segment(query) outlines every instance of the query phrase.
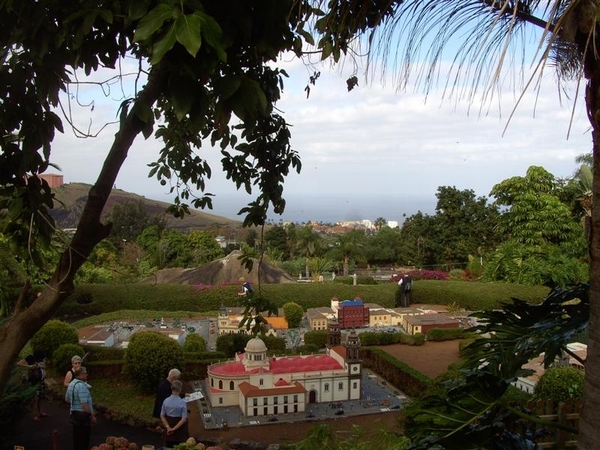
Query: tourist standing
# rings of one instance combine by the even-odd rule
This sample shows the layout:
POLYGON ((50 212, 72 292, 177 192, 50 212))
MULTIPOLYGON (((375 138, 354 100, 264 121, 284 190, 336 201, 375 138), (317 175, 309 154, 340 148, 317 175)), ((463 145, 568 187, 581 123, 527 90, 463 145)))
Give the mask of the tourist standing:
POLYGON ((406 307, 410 306, 411 302, 411 295, 413 284, 413 280, 411 276, 406 274, 401 277, 398 284, 400 291, 401 307, 406 307))
POLYGON ((181 376, 181 373, 178 369, 174 368, 170 370, 166 379, 162 380, 157 389, 156 397, 154 406, 153 411, 153 417, 159 419, 160 419, 161 410, 164 400, 170 396, 172 392, 172 385, 173 381, 179 380, 181 376))
POLYGON ((89 450, 90 446, 91 428, 91 424, 96 423, 90 391, 87 383, 88 371, 83 365, 75 369, 74 374, 75 378, 70 382, 65 395, 65 401, 70 404, 70 418, 73 428, 73 450, 89 450))
POLYGON ((43 353, 37 351, 17 363, 17 365, 28 369, 27 378, 28 383, 33 387, 35 387, 35 390, 31 404, 32 416, 32 421, 39 421, 44 417, 50 416, 42 410, 41 402, 45 394, 45 358, 43 353))
POLYGON ((165 429, 164 438, 166 447, 173 447, 182 442, 186 441, 188 437, 187 422, 187 405, 184 399, 180 397, 182 390, 182 381, 176 380, 171 383, 171 394, 162 404, 160 417, 165 429))
POLYGON ((74 375, 75 370, 82 365, 82 359, 79 355, 74 355, 71 359, 72 367, 73 368, 69 369, 65 375, 64 380, 63 382, 64 386, 68 387, 71 381, 75 378, 74 375))

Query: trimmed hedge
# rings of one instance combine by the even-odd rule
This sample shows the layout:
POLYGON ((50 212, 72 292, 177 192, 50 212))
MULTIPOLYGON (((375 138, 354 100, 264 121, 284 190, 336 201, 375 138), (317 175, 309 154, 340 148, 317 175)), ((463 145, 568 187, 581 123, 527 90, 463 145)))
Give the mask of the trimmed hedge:
POLYGON ((427 331, 427 340, 432 341, 442 341, 460 339, 464 338, 465 332, 462 328, 433 328, 427 331))
POLYGON ((417 333, 414 335, 410 335, 403 333, 392 333, 382 332, 376 333, 366 332, 359 335, 362 346, 369 346, 386 345, 399 344, 415 346, 423 345, 425 341, 425 335, 422 333, 417 333))
MULTIPOLYGON (((212 287, 171 284, 116 284, 112 285, 85 285, 77 286, 74 293, 61 306, 58 312, 58 316, 89 315, 124 310, 184 311, 190 314, 219 311, 221 305, 242 306, 243 299, 237 295, 238 287, 234 285, 212 287), (86 298, 86 303, 76 300, 86 298)), ((492 309, 499 307, 501 302, 509 302, 512 296, 533 304, 540 303, 550 290, 542 286, 527 286, 514 284, 435 280, 416 280, 411 295, 413 304, 439 304, 443 305, 456 304, 468 310, 492 309)), ((331 298, 335 296, 340 300, 360 298, 367 303, 376 303, 384 307, 394 307, 397 285, 392 282, 374 285, 348 285, 337 283, 309 283, 265 284, 255 287, 255 292, 272 301, 281 308, 286 303, 292 301, 306 309, 330 305, 331 298)))
MULTIPOLYGON (((84 364, 87 364, 87 362, 123 360, 125 359, 125 353, 126 349, 122 348, 112 347, 104 347, 93 345, 85 344, 87 345, 83 345, 84 352, 88 355, 84 364)), ((79 355, 83 357, 85 355, 79 355)))
POLYGON ((431 382, 430 378, 401 361, 398 360, 381 349, 370 347, 365 347, 360 349, 364 367, 372 370, 393 385, 399 388, 410 397, 419 397, 422 393, 426 391, 431 382))

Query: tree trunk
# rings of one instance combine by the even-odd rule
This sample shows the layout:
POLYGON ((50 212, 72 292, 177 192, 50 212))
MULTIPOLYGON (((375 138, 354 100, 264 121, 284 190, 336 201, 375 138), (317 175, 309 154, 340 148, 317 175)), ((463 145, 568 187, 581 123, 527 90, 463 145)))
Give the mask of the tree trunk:
MULTIPOLYGON (((590 269, 590 311, 589 332, 584 393, 584 402, 579 427, 578 448, 583 449, 596 449, 600 440, 600 380, 600 60, 597 55, 589 55, 585 65, 588 82, 586 93, 586 104, 589 118, 592 128, 593 150, 593 168, 592 211, 591 225, 589 241, 590 269)), ((587 52, 593 53, 594 49, 587 52)))
MULTIPOLYGON (((75 234, 70 245, 61 255, 59 262, 51 279, 41 293, 27 309, 16 311, 0 329, 0 392, 3 391, 18 354, 34 334, 53 316, 64 301, 74 290, 73 280, 78 270, 87 259, 94 247, 110 234, 110 225, 106 226, 100 222, 100 217, 123 163, 134 140, 145 125, 134 112, 130 112, 122 123, 104 163, 96 183, 91 189, 75 234)), ((135 103, 150 109, 161 93, 162 78, 164 70, 157 66, 150 73, 147 83, 135 103)))

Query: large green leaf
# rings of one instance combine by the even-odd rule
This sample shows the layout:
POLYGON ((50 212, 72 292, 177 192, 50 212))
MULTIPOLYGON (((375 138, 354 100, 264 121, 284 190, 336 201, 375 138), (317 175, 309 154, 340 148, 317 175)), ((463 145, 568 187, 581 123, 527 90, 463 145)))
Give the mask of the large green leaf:
POLYGON ((145 16, 143 17, 135 31, 134 37, 134 41, 138 42, 143 41, 148 39, 163 26, 164 22, 173 16, 174 8, 164 3, 158 5, 145 16))
POLYGON ((200 19, 202 23, 201 28, 202 34, 206 42, 215 50, 220 61, 227 62, 227 55, 224 49, 223 40, 223 33, 221 28, 217 22, 210 16, 202 12, 195 12, 194 15, 200 19))
POLYGON ((175 23, 173 23, 165 33, 156 41, 154 43, 152 50, 152 56, 150 60, 151 64, 157 64, 168 51, 172 49, 176 42, 175 23))
POLYGON ((202 22, 202 19, 195 14, 183 15, 178 18, 175 23, 176 40, 185 47, 189 54, 195 57, 201 46, 201 35, 200 31, 202 22))

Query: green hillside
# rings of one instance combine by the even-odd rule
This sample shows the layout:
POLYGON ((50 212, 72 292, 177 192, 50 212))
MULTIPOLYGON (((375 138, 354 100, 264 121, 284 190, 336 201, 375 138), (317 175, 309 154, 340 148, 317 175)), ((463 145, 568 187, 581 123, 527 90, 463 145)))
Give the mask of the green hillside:
MULTIPOLYGON (((91 185, 83 183, 69 183, 53 189, 57 201, 54 208, 50 213, 60 228, 75 228, 78 222, 90 189, 91 185)), ((243 222, 192 209, 191 214, 182 219, 166 216, 169 228, 178 229, 182 231, 193 229, 201 229, 226 227, 241 228, 243 222)), ((104 218, 112 209, 113 205, 129 201, 142 201, 150 215, 164 215, 169 203, 146 198, 142 196, 114 188, 111 193, 103 213, 104 218)))

